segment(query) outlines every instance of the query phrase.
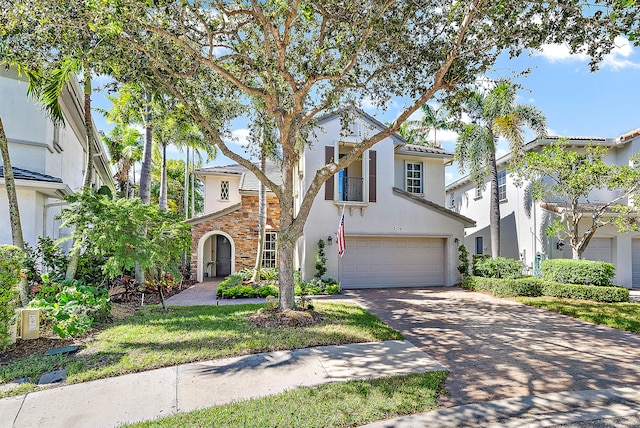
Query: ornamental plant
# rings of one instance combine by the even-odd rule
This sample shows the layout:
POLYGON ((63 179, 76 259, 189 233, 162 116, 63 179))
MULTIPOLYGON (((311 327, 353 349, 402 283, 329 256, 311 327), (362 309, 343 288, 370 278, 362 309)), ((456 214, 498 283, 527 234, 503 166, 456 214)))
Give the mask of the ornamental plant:
POLYGON ((19 294, 18 287, 21 277, 21 270, 24 253, 20 248, 9 245, 0 245, 0 349, 5 350, 10 341, 9 327, 14 322, 15 312, 19 305, 19 294))

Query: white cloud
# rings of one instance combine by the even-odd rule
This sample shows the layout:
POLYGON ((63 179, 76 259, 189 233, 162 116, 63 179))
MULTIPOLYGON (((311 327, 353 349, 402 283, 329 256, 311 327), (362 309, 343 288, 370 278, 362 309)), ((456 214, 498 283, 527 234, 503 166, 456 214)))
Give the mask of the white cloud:
MULTIPOLYGON (((615 70, 626 68, 640 68, 640 64, 627 59, 633 54, 634 49, 627 38, 618 35, 614 40, 614 47, 611 52, 604 57, 601 63, 603 67, 609 67, 615 70)), ((554 44, 545 44, 534 54, 542 57, 551 62, 574 61, 579 61, 583 62, 588 60, 589 56, 585 53, 581 52, 577 53, 571 53, 568 45, 554 44)))
POLYGON ((230 139, 225 140, 225 143, 237 145, 241 147, 248 147, 249 143, 250 130, 246 128, 237 129, 232 131, 232 135, 230 139))
MULTIPOLYGON (((368 96, 361 99, 361 104, 362 108, 366 110, 371 111, 377 112, 381 110, 381 107, 377 103, 377 101, 368 96)), ((385 109, 398 107, 397 101, 391 99, 385 103, 384 107, 385 109)))
POLYGON ((499 158, 509 153, 509 151, 503 148, 498 148, 496 151, 496 158, 499 158))

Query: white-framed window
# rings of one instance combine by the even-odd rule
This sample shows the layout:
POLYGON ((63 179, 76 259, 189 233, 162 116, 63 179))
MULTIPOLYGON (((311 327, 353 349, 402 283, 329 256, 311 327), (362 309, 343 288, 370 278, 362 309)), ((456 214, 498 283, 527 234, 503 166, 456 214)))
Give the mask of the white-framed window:
POLYGON ((220 199, 223 200, 229 200, 229 199, 230 190, 229 181, 221 181, 220 190, 220 199))
POLYGON ((262 262, 262 266, 266 268, 277 268, 277 232, 266 232, 263 253, 262 262))
POLYGON ((475 244, 476 248, 475 250, 475 254, 483 254, 483 237, 481 236, 475 238, 475 244))
POLYGON ((498 173, 498 192, 499 200, 502 201, 507 199, 506 190, 506 171, 502 171, 498 173))
POLYGON ((405 175, 406 191, 410 193, 423 193, 423 164, 420 162, 405 162, 405 175))
POLYGON ((475 189, 475 199, 478 199, 482 198, 482 188, 481 186, 477 186, 475 189))
POLYGON ((455 194, 453 191, 450 195, 449 206, 453 208, 454 206, 455 208, 455 194))

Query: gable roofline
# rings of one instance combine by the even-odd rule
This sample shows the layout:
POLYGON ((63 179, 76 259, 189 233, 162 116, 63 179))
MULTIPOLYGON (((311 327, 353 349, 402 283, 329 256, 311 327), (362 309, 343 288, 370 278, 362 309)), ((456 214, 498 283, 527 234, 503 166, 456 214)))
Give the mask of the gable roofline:
POLYGON ((242 208, 242 203, 238 203, 231 206, 218 211, 200 216, 199 217, 195 217, 185 220, 185 224, 186 223, 193 225, 199 224, 209 220, 215 219, 229 214, 239 210, 242 208))
POLYGON ((453 159, 453 153, 445 151, 445 150, 428 146, 424 146, 411 144, 404 144, 406 145, 399 146, 395 148, 396 155, 397 154, 409 156, 414 156, 434 158, 440 158, 445 160, 445 164, 451 163, 453 159))
POLYGON ((472 219, 448 209, 431 201, 418 197, 413 194, 400 189, 396 187, 392 188, 394 194, 409 200, 431 210, 463 223, 465 228, 474 227, 476 226, 476 221, 472 219))
MULTIPOLYGON (((388 129, 388 126, 360 108, 353 106, 341 108, 333 112, 320 116, 315 123, 319 126, 341 115, 346 112, 353 111, 374 126, 382 130, 388 129)), ((401 145, 407 144, 407 141, 399 133, 395 132, 388 137, 394 140, 394 144, 401 145)))
MULTIPOLYGON (((620 145, 619 138, 587 137, 574 137, 552 136, 546 136, 548 137, 534 139, 524 145, 523 148, 524 152, 530 151, 543 146, 546 146, 561 139, 565 139, 568 140, 567 145, 575 147, 585 147, 590 144, 595 143, 600 146, 613 147, 620 145)), ((445 187, 445 191, 454 190, 467 184, 472 181, 469 174, 468 174, 461 177, 457 180, 449 184, 445 187)), ((511 159, 511 153, 509 152, 496 160, 496 164, 498 168, 508 163, 511 159)), ((639 134, 640 136, 640 129, 638 129, 639 134)))

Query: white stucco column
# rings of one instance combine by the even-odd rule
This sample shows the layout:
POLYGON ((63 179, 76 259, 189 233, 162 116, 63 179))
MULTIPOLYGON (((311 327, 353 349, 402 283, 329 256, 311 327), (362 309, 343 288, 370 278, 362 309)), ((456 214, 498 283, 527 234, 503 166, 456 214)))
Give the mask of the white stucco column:
POLYGON ((614 240, 615 244, 613 250, 613 261, 616 268, 616 276, 614 281, 615 285, 620 285, 628 288, 632 288, 632 240, 630 234, 624 234, 622 235, 618 235, 614 240))

